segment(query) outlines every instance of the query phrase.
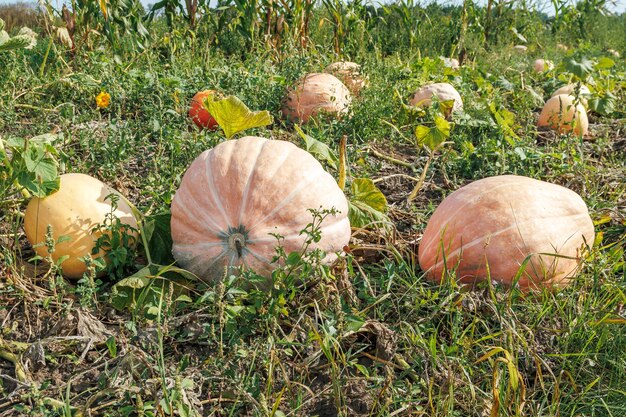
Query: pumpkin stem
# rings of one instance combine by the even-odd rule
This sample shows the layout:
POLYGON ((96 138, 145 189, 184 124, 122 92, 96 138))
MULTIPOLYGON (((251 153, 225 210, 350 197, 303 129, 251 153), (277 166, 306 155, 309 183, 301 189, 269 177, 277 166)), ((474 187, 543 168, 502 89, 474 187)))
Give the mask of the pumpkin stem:
POLYGON ((239 238, 235 238, 234 242, 239 259, 240 258, 242 257, 242 244, 240 239, 239 238))

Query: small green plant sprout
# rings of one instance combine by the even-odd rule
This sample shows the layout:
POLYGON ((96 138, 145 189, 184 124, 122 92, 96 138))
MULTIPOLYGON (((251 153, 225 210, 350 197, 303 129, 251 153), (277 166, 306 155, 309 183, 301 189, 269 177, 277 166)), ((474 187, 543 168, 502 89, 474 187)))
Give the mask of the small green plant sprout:
POLYGON ((442 116, 438 114, 434 116, 433 126, 420 125, 416 127, 415 134, 418 145, 429 150, 429 156, 424 166, 421 175, 407 200, 410 204, 415 198, 423 185, 428 169, 438 150, 445 145, 450 143, 449 138, 453 123, 449 122, 442 116))
POLYGON ((248 129, 270 125, 273 121, 272 117, 267 110, 259 111, 251 111, 240 99, 235 96, 229 96, 221 100, 216 100, 212 97, 207 98, 203 104, 204 106, 215 119, 224 132, 227 139, 231 139, 236 134, 248 129))
POLYGON ((104 198, 111 201, 111 209, 105 218, 104 223, 96 225, 91 232, 100 234, 92 251, 92 255, 97 255, 102 249, 105 253, 108 260, 106 269, 108 274, 113 276, 118 279, 123 277, 126 269, 128 269, 134 264, 136 240, 135 234, 138 230, 131 226, 123 223, 114 214, 118 207, 118 203, 120 195, 111 193, 104 198))
POLYGON ((37 44, 37 34, 28 27, 22 27, 18 33, 18 34, 12 37, 4 30, 5 22, 0 17, 0 52, 18 49, 31 49, 37 44))
POLYGON ((515 132, 513 128, 515 125, 515 114, 503 107, 497 107, 494 102, 489 102, 489 109, 494 120, 503 137, 509 145, 514 146, 519 140, 519 136, 515 132))

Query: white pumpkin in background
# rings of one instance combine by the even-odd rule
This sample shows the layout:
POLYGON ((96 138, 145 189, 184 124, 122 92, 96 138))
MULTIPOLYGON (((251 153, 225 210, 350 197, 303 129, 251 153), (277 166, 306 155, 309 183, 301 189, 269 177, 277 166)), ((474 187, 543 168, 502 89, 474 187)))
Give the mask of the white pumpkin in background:
MULTIPOLYGON (((409 104, 412 106, 421 107, 427 107, 431 105, 433 97, 436 96, 439 101, 446 101, 453 100, 454 103, 451 111, 456 111, 463 108, 463 102, 461 97, 457 90, 449 83, 435 83, 426 85, 418 89, 415 93, 409 104)), ((445 115, 447 118, 450 114, 449 110, 445 115)))
POLYGON ((608 49, 607 52, 614 56, 616 58, 620 58, 620 56, 621 56, 619 52, 613 49, 608 49))
POLYGON ((345 61, 341 61, 333 63, 326 67, 325 72, 333 75, 345 84, 344 85, 355 95, 358 95, 362 89, 369 85, 369 80, 361 72, 361 66, 357 63, 345 61))
POLYGON ((445 66, 454 69, 459 69, 460 65, 459 61, 455 58, 451 58, 440 56, 439 58, 443 61, 444 65, 445 66))

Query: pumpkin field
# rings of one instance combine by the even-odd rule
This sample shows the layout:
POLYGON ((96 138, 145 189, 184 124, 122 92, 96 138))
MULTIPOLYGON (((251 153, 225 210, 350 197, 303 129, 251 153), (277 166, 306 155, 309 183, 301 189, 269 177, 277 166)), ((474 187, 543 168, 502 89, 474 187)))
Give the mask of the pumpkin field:
POLYGON ((161 0, 149 5, 139 0, 41 0, 36 4, 0 4, 0 417, 331 416, 626 417, 626 14, 623 3, 600 0, 441 2, 343 0, 161 0))

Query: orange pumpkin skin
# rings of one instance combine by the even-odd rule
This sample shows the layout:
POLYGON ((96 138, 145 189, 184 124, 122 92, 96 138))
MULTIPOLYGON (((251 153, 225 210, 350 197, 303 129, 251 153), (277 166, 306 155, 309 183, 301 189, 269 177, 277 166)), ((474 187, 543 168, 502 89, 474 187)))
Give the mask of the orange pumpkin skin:
POLYGON ((270 233, 283 235, 281 244, 286 252, 302 251, 306 236, 299 233, 314 219, 308 209, 336 209, 340 213, 327 216, 321 225, 321 240, 308 249, 319 248, 329 253, 324 262, 331 262, 349 241, 351 232, 348 217, 348 202, 333 178, 312 155, 289 142, 249 136, 224 142, 196 158, 186 172, 172 202, 171 224, 174 256, 181 265, 205 280, 215 282, 223 279, 225 272, 234 273, 241 266, 267 277, 277 265, 271 263, 278 241, 270 233))
POLYGON ((188 115, 199 128, 211 130, 218 128, 218 123, 204 106, 203 103, 205 99, 215 95, 217 91, 211 90, 204 90, 195 94, 191 101, 188 115))
POLYGON ((548 127, 560 133, 572 132, 579 136, 583 136, 587 134, 588 130, 588 118, 585 108, 581 102, 577 103, 572 95, 560 94, 549 99, 545 104, 540 114, 538 121, 538 127, 548 127))
MULTIPOLYGON (((70 237, 70 241, 65 241, 55 244, 55 250, 51 255, 53 262, 57 261, 64 256, 69 257, 62 262, 63 276, 72 279, 80 279, 87 270, 85 263, 78 258, 89 255, 95 259, 106 255, 102 249, 97 255, 90 255, 101 232, 92 233, 92 229, 105 221, 105 217, 111 210, 111 203, 109 199, 105 200, 106 196, 113 193, 121 196, 117 191, 95 178, 84 174, 71 173, 60 176, 60 187, 58 191, 44 198, 33 197, 27 206, 24 219, 24 227, 26 235, 29 241, 35 248, 36 253, 44 258, 48 256, 48 249, 44 246, 39 244, 45 242, 47 226, 51 226, 55 242, 62 236, 70 237)), ((123 223, 137 229, 137 222, 127 201, 123 197, 118 200, 118 207, 114 214, 123 223)), ((137 232, 132 232, 133 236, 137 239, 137 232)))
POLYGON ((520 268, 525 264, 518 283, 523 290, 566 285, 579 269, 584 246, 593 244, 595 233, 593 224, 585 204, 578 194, 561 186, 521 176, 506 175, 486 178, 464 186, 447 197, 437 208, 428 223, 419 246, 419 265, 430 280, 441 282, 446 270, 455 272, 460 283, 474 283, 488 278, 506 285, 512 285, 520 268))
POLYGON ((282 108, 282 112, 284 116, 291 120, 299 120, 303 122, 308 122, 309 118, 323 111, 341 116, 348 113, 352 99, 349 90, 341 81, 331 74, 323 73, 313 73, 307 75, 299 81, 295 87, 289 91, 284 101, 282 108))

